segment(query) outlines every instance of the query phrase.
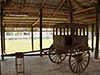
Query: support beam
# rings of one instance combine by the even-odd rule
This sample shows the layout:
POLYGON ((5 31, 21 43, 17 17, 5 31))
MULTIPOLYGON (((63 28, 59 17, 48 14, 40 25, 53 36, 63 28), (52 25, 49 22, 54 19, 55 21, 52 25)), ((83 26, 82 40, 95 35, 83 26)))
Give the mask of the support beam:
POLYGON ((4 53, 3 41, 4 43, 3 38, 3 7, 1 5, 1 50, 2 56, 2 60, 4 60, 4 55, 3 57, 4 53))
POLYGON ((94 25, 92 25, 92 53, 94 49, 94 25))
POLYGON ((4 51, 2 52, 6 53, 5 48, 5 28, 3 24, 3 47, 4 51))
POLYGON ((32 51, 34 51, 34 47, 33 40, 33 25, 31 28, 31 37, 32 41, 31 39, 32 43, 32 51))
MULTIPOLYGON (((40 9, 42 9, 43 8, 46 1, 47 0, 44 0, 40 9)), ((40 15, 40 12, 37 14, 40 15)))
POLYGON ((9 4, 13 1, 15 0, 11 0, 7 2, 6 1, 3 5, 2 3, 2 7, 4 7, 9 4))
POLYGON ((68 6, 70 12, 72 12, 72 8, 70 4, 70 1, 68 0, 66 0, 66 2, 68 6))
POLYGON ((56 10, 55 11, 53 15, 54 17, 56 13, 63 4, 65 1, 66 0, 63 0, 56 10))
POLYGON ((96 46, 95 55, 95 59, 98 59, 99 53, 99 23, 98 25, 99 19, 99 6, 98 5, 100 4, 97 4, 96 11, 96 46))
POLYGON ((46 1, 47 0, 44 0, 42 4, 41 9, 42 9, 46 1))
POLYGON ((91 7, 89 8, 83 9, 78 11, 74 11, 73 14, 77 14, 78 13, 83 12, 94 9, 97 7, 91 7))
POLYGON ((25 0, 22 1, 21 9, 23 9, 24 4, 25 0))
POLYGON ((94 2, 97 4, 97 0, 91 0, 94 2))
MULTIPOLYGON (((89 1, 80 5, 81 6, 94 2, 92 1, 93 0, 89 1)), ((77 6, 76 6, 71 9, 75 9, 79 7, 77 6)))
POLYGON ((40 9, 40 55, 42 58, 42 9, 40 9))
POLYGON ((34 26, 40 21, 40 17, 36 22, 31 25, 34 26))
POLYGON ((82 9, 84 9, 81 5, 74 0, 70 0, 70 1, 82 9))

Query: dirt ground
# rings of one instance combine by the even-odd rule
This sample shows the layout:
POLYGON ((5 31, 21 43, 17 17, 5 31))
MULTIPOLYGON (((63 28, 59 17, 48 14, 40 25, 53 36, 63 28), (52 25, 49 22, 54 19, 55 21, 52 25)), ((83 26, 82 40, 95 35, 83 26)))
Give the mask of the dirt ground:
MULTIPOLYGON (((24 58, 26 59, 24 60, 25 64, 25 75, 79 75, 74 73, 70 70, 68 62, 68 57, 60 64, 56 64, 52 63, 48 57, 49 56, 38 57, 40 56, 35 57, 37 56, 29 56, 24 58)), ((15 63, 15 57, 8 57, 3 61, 1 61, 1 75, 18 75, 16 74, 15 63)), ((87 68, 81 75, 100 75, 100 62, 93 61, 94 53, 91 53, 91 59, 88 67, 87 68)), ((20 75, 24 75, 22 74, 17 74, 20 75)))

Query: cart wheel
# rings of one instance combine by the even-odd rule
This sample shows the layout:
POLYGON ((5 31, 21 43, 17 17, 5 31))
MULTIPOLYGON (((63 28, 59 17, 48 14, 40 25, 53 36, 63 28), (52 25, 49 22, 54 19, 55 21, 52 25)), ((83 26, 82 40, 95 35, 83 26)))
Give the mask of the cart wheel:
POLYGON ((66 58, 66 54, 57 54, 56 49, 50 48, 49 53, 49 57, 52 62, 55 63, 59 64, 60 63, 66 58))
POLYGON ((69 60, 69 65, 72 71, 75 73, 79 74, 83 72, 87 67, 89 63, 90 58, 90 54, 88 49, 87 46, 81 44, 81 45, 76 46, 74 50, 70 53, 69 60))

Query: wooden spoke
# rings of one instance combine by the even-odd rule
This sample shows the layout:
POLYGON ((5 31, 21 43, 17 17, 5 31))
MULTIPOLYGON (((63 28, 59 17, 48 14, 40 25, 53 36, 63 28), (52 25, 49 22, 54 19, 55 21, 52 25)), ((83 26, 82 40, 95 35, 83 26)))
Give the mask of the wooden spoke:
POLYGON ((78 47, 77 45, 72 53, 70 53, 69 60, 69 65, 71 70, 75 73, 79 74, 83 72, 87 67, 89 63, 90 58, 90 54, 87 47, 84 45, 78 45, 78 47), (74 59, 73 60, 73 58, 74 58, 74 59), (75 60, 76 60, 76 61, 75 62, 75 60))
POLYGON ((77 61, 75 59, 73 60, 70 61, 72 62, 77 61))
POLYGON ((82 60, 82 64, 85 66, 86 66, 84 62, 82 60))
POLYGON ((83 66, 80 61, 81 68, 83 71, 83 66))
POLYGON ((76 62, 73 68, 74 70, 76 68, 77 64, 77 62, 76 62))
POLYGON ((88 60, 83 60, 84 62, 88 62, 88 60))
POLYGON ((54 63, 58 63, 57 64, 62 62, 66 57, 66 54, 60 54, 56 51, 58 50, 56 49, 51 48, 53 47, 52 45, 49 51, 49 56, 50 60, 54 63))
POLYGON ((78 62, 76 61, 72 64, 70 65, 72 66, 78 62))

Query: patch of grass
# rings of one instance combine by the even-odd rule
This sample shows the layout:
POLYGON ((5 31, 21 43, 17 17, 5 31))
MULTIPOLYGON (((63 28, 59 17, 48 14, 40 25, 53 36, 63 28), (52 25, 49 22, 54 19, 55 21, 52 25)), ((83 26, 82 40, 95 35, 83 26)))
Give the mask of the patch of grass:
MULTIPOLYGON (((7 53, 21 52, 25 52, 30 51, 32 50, 32 46, 31 39, 18 39, 8 40, 9 39, 5 40, 6 52, 7 53)), ((43 39, 43 42, 42 47, 45 48, 49 48, 53 42, 52 38, 48 38, 50 39, 43 39)), ((39 50, 40 48, 40 39, 34 39, 34 50, 39 50)), ((1 49, 1 48, 0 47, 0 49, 1 49)))
MULTIPOLYGON (((10 53, 19 52, 25 52, 33 50, 32 49, 31 45, 32 47, 31 43, 31 39, 14 39, 10 40, 6 39, 5 41, 6 45, 5 44, 6 48, 6 53, 10 53)), ((45 38, 41 41, 43 42, 42 47, 45 48, 49 48, 52 44, 53 43, 53 39, 51 38, 45 38)), ((40 39, 39 38, 35 38, 34 41, 34 50, 40 50, 40 39)), ((89 41, 88 39, 89 47, 91 47, 91 36, 89 36, 89 41)), ((0 51, 1 49, 1 43, 0 44, 0 51)), ((95 41, 94 42, 94 48, 95 46, 95 41)), ((94 40, 96 39, 94 36, 94 40)), ((100 49, 100 44, 99 47, 100 49)), ((0 52, 1 54, 1 50, 0 52)), ((0 41, 1 42, 1 39, 0 41)))

